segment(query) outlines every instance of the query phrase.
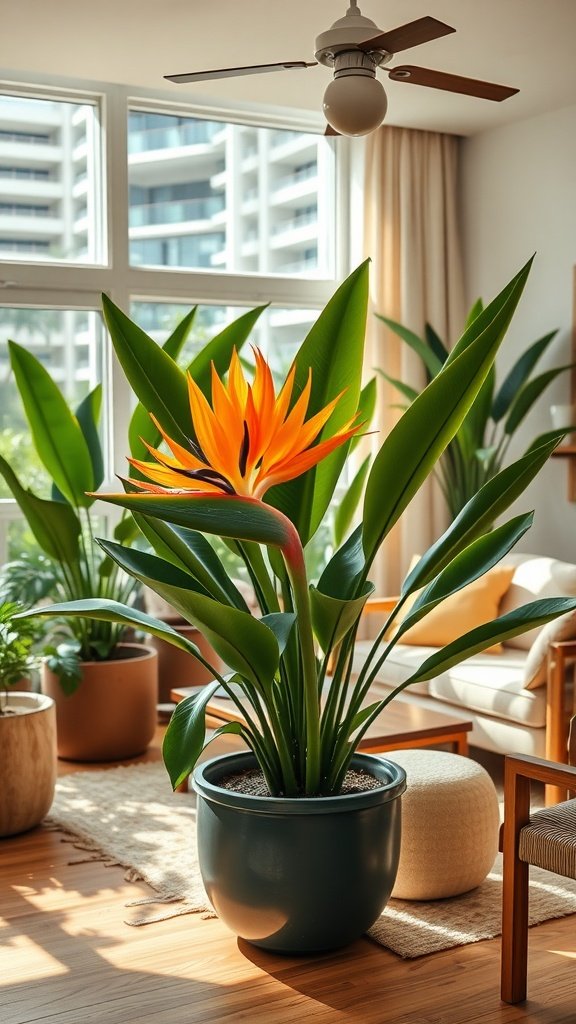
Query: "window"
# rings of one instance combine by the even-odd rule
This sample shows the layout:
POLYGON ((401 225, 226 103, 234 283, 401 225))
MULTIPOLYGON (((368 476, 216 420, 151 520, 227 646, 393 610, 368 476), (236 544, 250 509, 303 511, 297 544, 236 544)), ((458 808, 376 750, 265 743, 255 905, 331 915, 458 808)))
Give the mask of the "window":
POLYGON ((45 260, 96 262, 102 260, 103 244, 98 206, 101 193, 99 112, 98 105, 5 95, 0 95, 0 250, 17 258, 24 253, 33 253, 45 260), (79 217, 79 211, 90 205, 90 216, 79 217))
MULTIPOLYGON (((13 82, 0 85, 0 452, 9 456, 17 449, 20 471, 27 484, 36 488, 40 473, 22 429, 23 421, 9 371, 7 339, 29 348, 42 360, 74 404, 100 379, 104 386, 105 447, 109 454, 107 486, 113 486, 114 472, 124 472, 129 418, 134 399, 114 359, 99 312, 103 291, 160 343, 193 305, 199 308, 184 360, 245 309, 269 303, 253 336, 280 375, 285 373, 296 350, 336 286, 337 268, 345 268, 337 225, 344 220, 346 175, 341 173, 337 205, 336 145, 303 115, 300 124, 270 115, 253 125, 245 112, 226 120, 169 103, 168 94, 143 101, 122 88, 105 86, 92 93, 67 90, 61 83, 35 88, 13 82)), ((0 562, 23 535, 17 507, 0 479, 0 562)), ((339 140, 337 152, 346 154, 346 140, 339 140)))

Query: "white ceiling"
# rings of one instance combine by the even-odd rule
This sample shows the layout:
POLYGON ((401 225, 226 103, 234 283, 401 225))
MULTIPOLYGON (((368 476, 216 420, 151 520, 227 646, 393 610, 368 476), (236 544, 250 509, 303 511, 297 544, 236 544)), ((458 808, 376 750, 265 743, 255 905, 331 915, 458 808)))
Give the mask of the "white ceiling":
MULTIPOLYGON (((293 60, 313 60, 314 38, 345 13, 348 0, 130 0, 19 0, 4 5, 2 17, 3 63, 7 71, 61 75, 164 91, 170 99, 186 99, 193 103, 256 104, 320 112, 323 92, 331 77, 328 69, 321 67, 177 87, 163 81, 163 75, 211 68, 293 60)), ((521 93, 500 104, 391 81, 382 75, 389 97, 388 124, 467 134, 576 103, 576 0, 361 0, 362 12, 384 31, 429 14, 455 27, 456 33, 402 53, 395 60, 518 87, 521 93)))

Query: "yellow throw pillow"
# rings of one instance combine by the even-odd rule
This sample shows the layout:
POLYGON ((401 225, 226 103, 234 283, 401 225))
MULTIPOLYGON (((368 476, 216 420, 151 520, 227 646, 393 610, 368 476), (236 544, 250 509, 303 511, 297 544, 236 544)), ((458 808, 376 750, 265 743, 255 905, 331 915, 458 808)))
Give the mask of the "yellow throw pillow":
MULTIPOLYGON (((398 641, 402 644, 423 646, 442 647, 454 641, 467 632, 497 617, 500 602, 510 585, 515 570, 513 566, 499 565, 490 570, 481 577, 446 599, 406 632, 398 641)), ((498 643, 486 649, 486 653, 497 654, 502 652, 502 645, 498 643)))

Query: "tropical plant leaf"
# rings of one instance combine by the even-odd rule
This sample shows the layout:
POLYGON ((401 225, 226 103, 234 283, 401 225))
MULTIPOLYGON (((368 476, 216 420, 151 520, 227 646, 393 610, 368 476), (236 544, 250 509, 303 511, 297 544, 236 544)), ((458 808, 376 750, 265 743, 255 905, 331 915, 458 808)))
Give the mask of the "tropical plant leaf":
MULTIPOLYGON (((377 372, 390 384, 400 392, 411 403, 417 398, 420 392, 416 389, 406 384, 399 379, 392 377, 383 370, 379 368, 376 368, 377 372)), ((401 408, 405 408, 403 405, 401 408)))
POLYGON ((318 582, 318 589, 324 594, 334 597, 348 599, 353 596, 356 584, 365 568, 365 561, 362 544, 362 525, 360 524, 341 547, 337 550, 327 564, 318 582))
POLYGON ((349 529, 362 496, 371 461, 371 456, 367 456, 352 479, 346 492, 343 496, 336 509, 334 519, 334 537, 337 547, 341 544, 349 529))
POLYGON ((576 610, 576 598, 550 598, 532 602, 471 630, 426 659, 417 671, 410 676, 394 693, 403 690, 406 686, 433 678, 469 657, 497 643, 503 642, 534 628, 542 626, 563 614, 576 610))
POLYGON ((201 591, 192 577, 182 572, 173 565, 145 552, 124 548, 111 542, 100 540, 101 546, 120 566, 141 582, 150 587, 180 612, 186 620, 197 627, 206 637, 216 652, 230 668, 260 686, 265 687, 271 684, 279 662, 279 646, 273 631, 259 620, 247 613, 214 600, 201 591))
POLYGON ((530 380, 517 394, 512 404, 504 425, 504 432, 509 435, 513 434, 535 402, 554 379, 560 374, 573 368, 576 364, 571 363, 550 370, 530 380))
POLYGON ((274 634, 278 642, 279 650, 281 655, 284 651, 296 622, 296 614, 289 612, 281 612, 279 613, 272 613, 262 616, 260 621, 266 625, 274 634))
POLYGON ((243 596, 228 575, 212 546, 199 532, 172 525, 157 518, 147 517, 134 512, 133 517, 138 527, 158 555, 191 574, 213 598, 222 600, 244 611, 248 610, 243 596))
POLYGON ((368 582, 364 585, 362 595, 352 600, 343 600, 324 594, 319 589, 310 586, 310 599, 314 632, 324 653, 328 653, 349 631, 359 618, 367 600, 374 592, 374 585, 368 582))
POLYGON ((76 416, 71 411, 58 387, 42 364, 27 350, 13 342, 8 341, 10 360, 37 453, 58 489, 73 506, 87 507, 92 501, 85 493, 93 490, 95 484, 90 451, 76 416))
POLYGON ((430 323, 426 323, 425 328, 425 340, 429 347, 434 353, 442 365, 448 357, 448 350, 444 343, 430 323))
POLYGON ((102 484, 104 477, 104 462, 102 448, 99 433, 99 428, 102 400, 102 385, 98 383, 81 402, 76 410, 76 416, 87 445, 92 463, 93 479, 93 489, 97 490, 102 484))
POLYGON ((530 268, 529 263, 490 306, 491 318, 487 324, 484 318, 485 311, 477 317, 469 331, 478 330, 478 334, 469 333, 457 359, 449 357, 441 372, 415 400, 389 434, 375 459, 368 478, 364 503, 363 542, 367 563, 371 563, 384 538, 400 516, 432 469, 448 443, 457 431, 482 385, 505 333, 520 296, 530 268))
POLYGON ((472 449, 484 447, 488 426, 490 419, 496 377, 494 365, 489 371, 483 384, 465 419, 463 426, 469 434, 472 449))
POLYGON ((116 354, 132 387, 141 403, 149 413, 153 413, 169 435, 183 445, 188 447, 190 438, 195 438, 188 397, 187 383, 185 374, 162 348, 123 313, 107 296, 103 294, 102 299, 104 316, 116 354))
MULTIPOLYGON (((148 457, 148 451, 143 441, 147 441, 152 447, 158 447, 161 436, 154 424, 147 409, 140 401, 134 410, 129 424, 128 435, 130 451, 133 458, 144 459, 148 457)), ((166 354, 173 360, 177 360, 183 347, 186 342, 195 319, 198 307, 194 306, 177 325, 161 347, 166 354)))
MULTIPOLYGON (((361 385, 361 372, 368 299, 368 260, 349 276, 328 303, 309 332, 298 353, 294 395, 299 395, 305 386, 311 368, 312 372, 312 388, 307 417, 312 416, 343 391, 342 396, 328 423, 319 436, 319 440, 331 435, 355 415, 358 408, 361 385)), ((344 444, 317 465, 296 479, 273 488, 267 493, 267 501, 283 512, 295 525, 302 541, 306 545, 322 521, 332 497, 347 455, 348 445, 344 444)))
POLYGON ((45 553, 57 561, 66 564, 77 564, 79 557, 79 541, 81 530, 80 522, 72 507, 66 503, 42 499, 23 487, 11 467, 4 458, 0 455, 0 471, 20 508, 37 542, 45 553))
POLYGON ((163 758, 174 790, 190 775, 204 747, 206 730, 205 723, 205 712, 206 706, 220 684, 216 681, 207 685, 198 692, 187 697, 176 705, 165 734, 162 747, 163 758))
POLYGON ((474 303, 469 312, 466 320, 465 327, 465 331, 469 328, 477 317, 481 314, 484 308, 483 302, 481 298, 478 298, 474 303))
POLYGON ((492 409, 492 417, 495 422, 499 422, 508 412, 519 391, 524 385, 539 359, 550 343, 556 336, 558 331, 554 330, 533 343, 519 358, 513 365, 495 396, 492 409))
MULTIPOLYGON (((371 423, 375 413, 377 397, 377 379, 373 376, 361 390, 358 406, 358 418, 361 423, 365 425, 366 430, 371 423)), ((358 434, 353 437, 350 442, 349 452, 352 452, 362 440, 362 434, 358 434)))
POLYGON ((556 434, 548 443, 527 453, 488 481, 467 503, 442 536, 430 547, 404 581, 402 588, 403 596, 425 585, 471 542, 490 528, 494 520, 504 512, 523 492, 545 463, 558 443, 561 435, 556 434))
POLYGON ((413 625, 419 621, 441 602, 476 580, 492 568, 505 556, 532 525, 533 512, 513 518, 510 522, 496 528, 490 533, 476 539, 453 559, 423 590, 416 599, 409 613, 402 621, 396 633, 397 641, 413 625))
POLYGON ((187 494, 157 494, 140 492, 123 494, 101 494, 101 500, 123 507, 135 512, 194 530, 226 538, 250 541, 281 547, 289 542, 291 537, 288 526, 273 508, 253 498, 224 495, 197 495, 192 501, 187 494))
POLYGON ((409 346, 420 358, 429 375, 432 379, 440 372, 443 364, 431 347, 418 335, 401 324, 389 318, 377 313, 376 317, 380 320, 409 346))

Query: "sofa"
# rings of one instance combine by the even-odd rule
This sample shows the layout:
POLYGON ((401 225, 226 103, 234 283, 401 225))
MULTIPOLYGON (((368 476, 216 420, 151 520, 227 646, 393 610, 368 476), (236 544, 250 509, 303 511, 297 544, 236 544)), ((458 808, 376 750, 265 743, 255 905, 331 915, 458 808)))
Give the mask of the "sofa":
MULTIPOLYGON (((475 655, 428 681, 407 687, 397 698, 423 707, 453 715, 460 713, 474 724, 469 740, 474 746, 504 754, 516 752, 565 762, 568 722, 573 710, 573 688, 568 669, 576 662, 576 612, 571 612, 538 629, 507 641, 496 650, 475 655)), ((497 566, 496 589, 491 596, 494 606, 484 619, 510 611, 522 604, 544 597, 576 596, 576 565, 541 556, 515 553, 502 560, 507 573, 497 566)), ((460 614, 467 595, 462 590, 448 609, 444 609, 445 602, 422 620, 423 625, 441 610, 442 621, 410 638, 411 630, 393 649, 374 680, 381 694, 403 682, 430 655, 448 641, 444 627, 458 631, 460 614), (440 626, 438 637, 433 632, 440 626)), ((353 676, 357 675, 371 646, 371 640, 358 640, 354 651, 353 676)), ((396 598, 371 599, 366 610, 381 615, 392 608, 396 598)), ((473 604, 476 599, 473 592, 468 598, 473 604)), ((462 631, 479 623, 463 626, 462 631)))

